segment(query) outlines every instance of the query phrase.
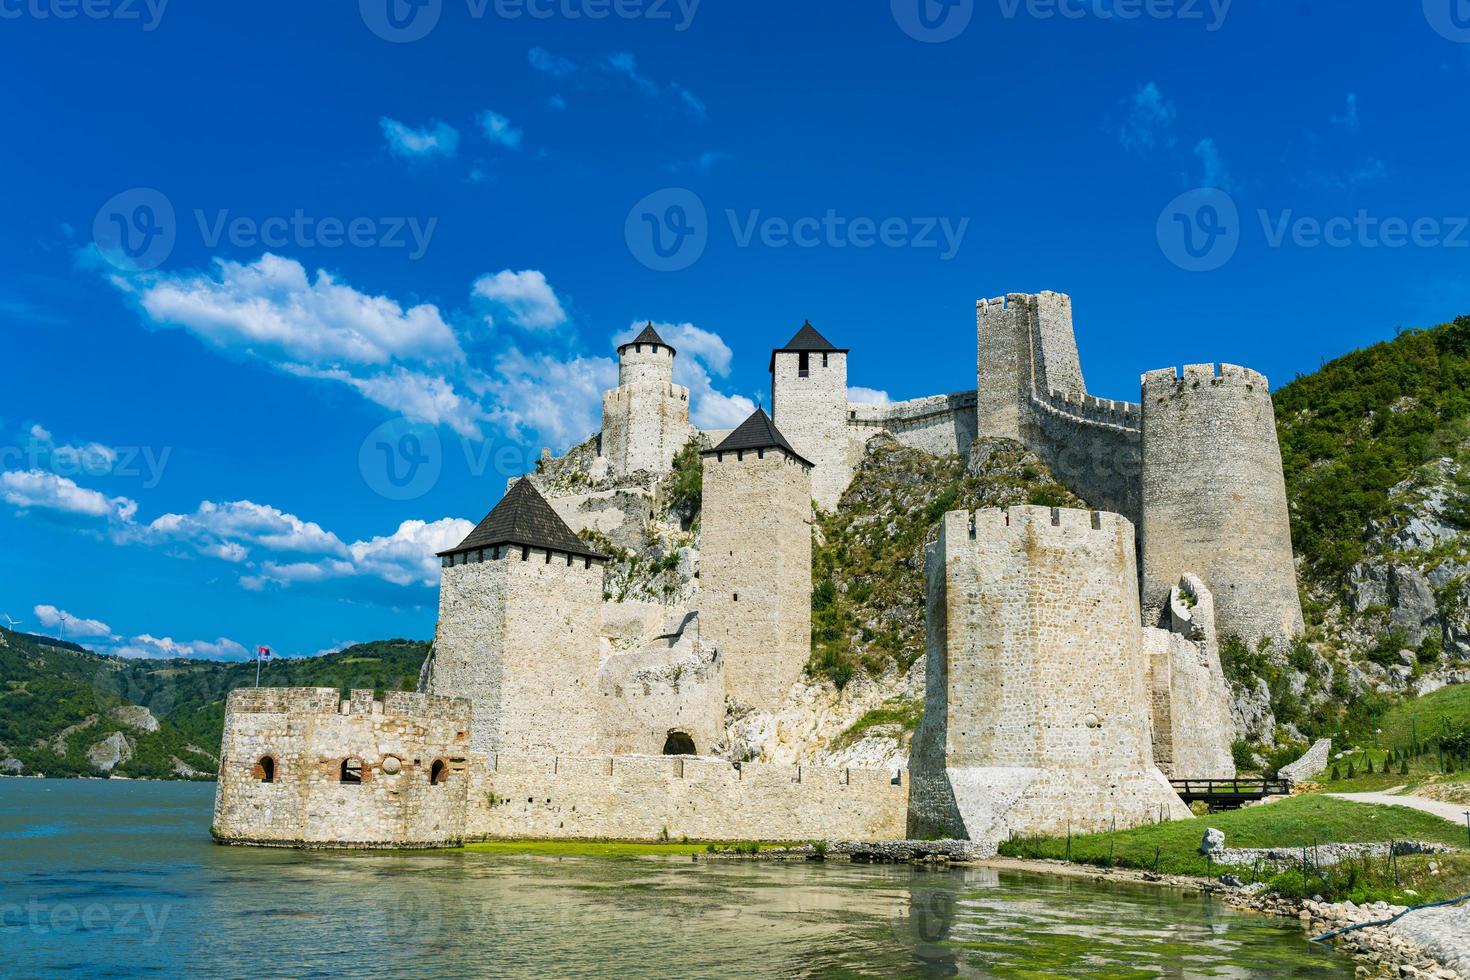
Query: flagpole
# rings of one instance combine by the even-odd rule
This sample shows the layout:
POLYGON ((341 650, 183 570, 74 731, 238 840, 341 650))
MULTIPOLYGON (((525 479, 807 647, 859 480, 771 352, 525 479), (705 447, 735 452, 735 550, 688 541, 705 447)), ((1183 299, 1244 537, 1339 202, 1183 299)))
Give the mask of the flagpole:
POLYGON ((260 681, 261 662, 262 658, 258 649, 256 657, 257 661, 256 689, 257 687, 258 689, 260 681))

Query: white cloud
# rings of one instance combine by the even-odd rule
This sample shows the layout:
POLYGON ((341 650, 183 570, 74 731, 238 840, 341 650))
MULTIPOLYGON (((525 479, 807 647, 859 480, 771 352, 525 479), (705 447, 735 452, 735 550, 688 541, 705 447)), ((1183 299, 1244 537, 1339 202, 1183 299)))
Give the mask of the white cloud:
POLYGON ((145 633, 121 642, 115 647, 98 651, 117 656, 132 659, 167 659, 190 658, 213 660, 231 660, 250 659, 251 653, 245 646, 229 638, 221 637, 213 641, 177 641, 170 637, 158 637, 145 633))
POLYGON ((542 331, 555 329, 566 323, 568 318, 555 292, 540 271, 528 270, 517 272, 507 269, 495 274, 482 276, 473 286, 473 294, 498 308, 486 317, 487 322, 494 323, 494 316, 502 313, 512 323, 525 329, 542 331))
POLYGON ((438 424, 446 424, 465 435, 476 435, 483 414, 468 396, 456 389, 451 376, 463 370, 466 359, 456 334, 433 303, 406 308, 390 298, 362 293, 320 269, 312 278, 298 261, 267 253, 251 264, 216 259, 214 273, 149 273, 130 278, 113 277, 114 286, 135 297, 143 313, 157 325, 183 327, 210 346, 231 354, 259 359, 289 374, 346 383, 375 404, 438 424))
POLYGON ((496 405, 491 417, 513 435, 522 437, 534 429, 549 446, 559 449, 578 443, 600 428, 601 393, 617 384, 617 367, 611 358, 578 356, 564 361, 547 354, 528 354, 513 348, 498 357, 489 385, 496 405))
POLYGON ((569 59, 556 55, 541 47, 537 46, 530 49, 528 53, 528 60, 533 69, 555 77, 566 77, 576 73, 578 69, 577 64, 569 59))
POLYGON ((75 639, 84 638, 104 638, 112 636, 112 628, 107 624, 97 619, 83 619, 51 605, 36 605, 32 611, 42 627, 59 631, 63 636, 75 639))
POLYGON ((567 101, 561 94, 554 94, 547 99, 547 104, 553 109, 559 111, 563 111, 567 109, 567 101))
POLYGON ((1193 151, 1200 162, 1203 172, 1200 182, 1201 186, 1230 190, 1232 182, 1231 178, 1225 167, 1213 139, 1205 138, 1198 142, 1193 151))
POLYGON ((0 498, 19 508, 39 508, 83 516, 104 518, 123 523, 130 522, 136 513, 138 504, 127 497, 108 497, 97 491, 81 487, 73 480, 44 470, 32 469, 25 471, 9 471, 0 473, 0 498))
POLYGON ((1175 138, 1170 132, 1177 115, 1176 107, 1165 98, 1155 83, 1151 81, 1140 87, 1126 103, 1126 117, 1117 134, 1124 147, 1141 155, 1145 155, 1158 147, 1168 148, 1174 146, 1175 138))
POLYGON ((458 518, 444 518, 431 523, 418 520, 404 521, 393 534, 356 542, 348 546, 346 558, 329 558, 313 562, 265 562, 258 573, 242 577, 242 587, 257 591, 269 584, 288 586, 301 583, 315 583, 355 577, 373 577, 397 586, 434 586, 438 580, 440 566, 436 554, 460 543, 474 528, 473 522, 458 518))
POLYGON ((847 399, 850 403, 859 404, 888 405, 892 402, 888 392, 860 386, 848 388, 847 399))
POLYGON ((313 522, 309 522, 270 506, 242 500, 222 503, 203 501, 193 514, 165 514, 148 524, 147 533, 159 539, 191 541, 202 553, 237 563, 247 557, 249 547, 260 547, 271 551, 342 555, 347 553, 346 545, 335 535, 313 522))
POLYGON ((522 142, 523 134, 521 130, 512 126, 508 118, 494 111, 486 110, 479 117, 480 126, 486 138, 495 144, 513 149, 520 149, 522 142))
POLYGON ((1333 115, 1332 120, 1333 124, 1349 132, 1357 132, 1360 127, 1360 122, 1358 104, 1358 96, 1354 93, 1349 93, 1346 98, 1346 107, 1342 116, 1333 115))
POLYGON ((379 121, 383 135, 390 151, 397 156, 408 158, 452 157, 456 154, 460 137, 457 130, 443 122, 433 121, 426 127, 417 129, 388 117, 382 117, 379 121))
POLYGON ((677 82, 661 84, 640 73, 638 69, 636 57, 630 52, 616 52, 605 57, 601 64, 604 69, 627 78, 644 94, 652 99, 670 97, 701 118, 707 115, 706 105, 696 95, 677 82))
POLYGON ((80 445, 57 443, 52 433, 37 423, 31 426, 29 433, 32 448, 44 451, 51 461, 50 465, 53 470, 64 473, 72 472, 101 475, 111 472, 118 460, 118 450, 97 442, 91 442, 80 445))
POLYGON ((727 395, 713 389, 702 394, 697 400, 691 413, 691 421, 700 429, 713 430, 734 428, 746 420, 754 413, 756 406, 753 400, 743 395, 727 395))

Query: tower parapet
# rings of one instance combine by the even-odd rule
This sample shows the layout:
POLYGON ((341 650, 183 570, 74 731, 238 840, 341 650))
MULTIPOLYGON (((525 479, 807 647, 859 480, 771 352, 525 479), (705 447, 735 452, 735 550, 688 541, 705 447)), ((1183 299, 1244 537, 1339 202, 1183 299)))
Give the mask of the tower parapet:
POLYGON ((1130 522, 1117 514, 1026 506, 946 514, 937 541, 925 552, 928 585, 926 711, 913 747, 910 835, 947 834, 992 841, 1017 833, 1087 832, 1189 814, 1152 759, 1147 673, 1139 618, 1134 531, 1130 522))
POLYGON ((608 460, 609 472, 617 478, 639 471, 662 473, 670 470, 676 454, 694 433, 689 421, 689 390, 672 382, 677 350, 664 342, 650 322, 637 337, 619 347, 619 385, 603 395, 602 455, 608 460))
POLYGON ((1264 638, 1284 639, 1301 633, 1303 623, 1291 543, 1290 522, 1275 417, 1268 381, 1262 374, 1236 365, 1186 365, 1181 375, 1172 368, 1149 372, 1142 376, 1142 550, 1144 621, 1157 626, 1167 617, 1170 590, 1187 571, 1198 575, 1213 594, 1219 633, 1236 634, 1252 644, 1264 638))
POLYGON ((460 545, 439 555, 442 563, 439 624, 426 684, 428 692, 469 698, 474 714, 472 749, 478 752, 593 754, 597 749, 598 703, 596 679, 600 658, 599 627, 605 557, 581 542, 527 479, 519 481, 460 545))
POLYGON ((812 463, 799 453, 763 411, 759 409, 716 448, 703 453, 703 493, 700 615, 706 638, 715 641, 724 660, 727 697, 762 710, 774 710, 801 675, 811 651, 811 580, 812 463))

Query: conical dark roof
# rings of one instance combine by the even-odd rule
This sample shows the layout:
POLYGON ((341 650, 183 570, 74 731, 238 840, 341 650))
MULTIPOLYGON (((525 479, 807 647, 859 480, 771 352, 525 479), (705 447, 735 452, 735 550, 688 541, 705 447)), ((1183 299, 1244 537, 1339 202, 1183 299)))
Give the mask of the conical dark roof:
POLYGON ((499 503, 459 545, 438 555, 442 557, 478 549, 509 545, 542 549, 575 556, 606 560, 606 556, 600 554, 578 538, 528 479, 521 479, 510 488, 499 503))
POLYGON ((803 352, 836 353, 847 354, 849 350, 837 348, 833 345, 807 321, 785 346, 772 352, 770 371, 774 371, 775 355, 780 353, 803 352))
POLYGON ((619 354, 628 347, 640 344, 648 344, 666 347, 673 353, 677 353, 676 349, 664 341, 655 329, 650 321, 639 335, 618 347, 619 354))
POLYGON ((703 455, 774 448, 783 451, 797 461, 809 466, 814 465, 798 453, 790 444, 763 409, 757 408, 756 412, 737 428, 714 449, 705 451, 703 455))

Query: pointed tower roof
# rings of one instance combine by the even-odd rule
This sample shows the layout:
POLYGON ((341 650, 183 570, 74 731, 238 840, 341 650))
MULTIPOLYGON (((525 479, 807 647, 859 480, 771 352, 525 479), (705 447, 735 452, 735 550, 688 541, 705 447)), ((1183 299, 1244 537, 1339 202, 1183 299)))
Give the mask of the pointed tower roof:
POLYGON ((668 348, 672 354, 676 354, 677 350, 663 340, 653 326, 650 320, 641 333, 631 340, 621 345, 617 349, 620 354, 628 347, 640 344, 650 344, 668 348))
POLYGON ((721 453, 767 449, 773 448, 781 450, 795 460, 809 467, 814 465, 798 453, 790 444, 763 409, 758 409, 714 449, 704 451, 702 455, 707 456, 721 453))
POLYGON ((437 554, 441 557, 486 548, 508 545, 536 548, 586 558, 606 560, 607 556, 600 554, 578 538, 527 478, 514 483, 495 507, 457 547, 437 554))
POLYGON ((791 339, 786 346, 773 351, 771 359, 770 370, 774 373, 775 356, 780 353, 804 352, 837 353, 847 354, 850 350, 837 348, 812 326, 808 319, 791 339))

